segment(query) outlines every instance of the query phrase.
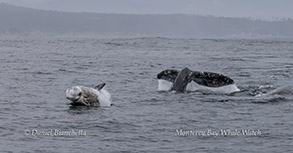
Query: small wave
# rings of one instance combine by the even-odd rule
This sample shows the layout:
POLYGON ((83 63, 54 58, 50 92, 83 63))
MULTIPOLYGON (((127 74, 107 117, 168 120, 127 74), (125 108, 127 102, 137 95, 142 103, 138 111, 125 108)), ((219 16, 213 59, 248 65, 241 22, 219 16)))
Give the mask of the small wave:
POLYGON ((288 101, 285 97, 279 96, 277 97, 273 97, 268 99, 267 102, 272 103, 280 102, 284 102, 288 101))
POLYGON ((121 43, 107 42, 104 44, 106 45, 119 46, 123 46, 125 45, 121 43))
POLYGON ((263 89, 272 88, 275 86, 269 84, 267 85, 261 85, 257 88, 259 89, 263 89))
POLYGON ((52 75, 54 73, 43 71, 36 71, 38 72, 33 72, 33 74, 40 75, 52 75))
POLYGON ((77 71, 64 69, 58 69, 59 72, 74 73, 78 72, 77 71))
POLYGON ((283 102, 287 102, 289 101, 286 97, 280 96, 276 96, 272 97, 255 97, 257 98, 253 100, 252 103, 261 104, 274 104, 283 102))

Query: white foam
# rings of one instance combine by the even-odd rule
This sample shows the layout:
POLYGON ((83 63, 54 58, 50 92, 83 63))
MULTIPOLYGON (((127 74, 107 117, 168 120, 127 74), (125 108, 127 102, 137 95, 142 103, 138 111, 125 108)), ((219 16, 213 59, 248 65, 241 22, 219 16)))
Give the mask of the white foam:
POLYGON ((170 90, 173 84, 174 83, 165 80, 159 79, 158 80, 158 91, 166 91, 170 90))

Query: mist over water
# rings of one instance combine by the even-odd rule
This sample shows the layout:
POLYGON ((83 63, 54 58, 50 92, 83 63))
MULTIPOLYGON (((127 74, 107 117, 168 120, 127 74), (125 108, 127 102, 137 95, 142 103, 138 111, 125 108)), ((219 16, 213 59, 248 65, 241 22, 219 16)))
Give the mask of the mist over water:
POLYGON ((292 84, 293 64, 293 40, 287 39, 187 39, 152 38, 112 38, 104 39, 92 37, 60 36, 61 37, 0 37, 0 55, 0 91, 1 95, 0 120, 1 151, 8 152, 155 152, 286 152, 292 152, 293 126, 292 115, 293 95, 280 95, 265 97, 254 97, 261 93, 266 93, 274 89, 285 85, 292 84), (208 71, 223 74, 233 79, 242 92, 229 95, 205 94, 197 92, 180 93, 168 92, 158 92, 156 75, 163 70, 172 68, 180 70, 185 67, 198 71, 208 71), (86 107, 72 107, 66 99, 65 90, 70 87, 77 85, 93 87, 103 82, 107 83, 106 88, 111 94, 113 106, 109 107, 90 108, 86 107), (249 130, 256 132, 254 135, 241 133, 249 130), (234 132, 229 134, 223 135, 224 130, 234 132))

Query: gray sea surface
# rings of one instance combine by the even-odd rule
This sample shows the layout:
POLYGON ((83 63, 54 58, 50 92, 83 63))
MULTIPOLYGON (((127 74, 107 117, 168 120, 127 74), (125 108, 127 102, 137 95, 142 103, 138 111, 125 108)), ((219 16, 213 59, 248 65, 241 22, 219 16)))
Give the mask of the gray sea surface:
POLYGON ((293 95, 281 95, 256 97, 256 95, 264 93, 285 85, 292 84, 293 66, 293 40, 289 39, 175 39, 155 37, 151 38, 96 38, 92 36, 50 36, 46 37, 28 36, 0 37, 0 94, 0 138, 0 152, 43 152, 68 152, 72 153, 87 152, 140 152, 207 152, 211 153, 226 152, 293 152, 293 95), (170 92, 158 92, 156 75, 164 69, 181 69, 185 67, 198 71, 206 71, 219 73, 230 77, 235 81, 241 92, 229 95, 213 94, 205 94, 197 92, 178 93, 170 92), (72 107, 66 98, 65 89, 77 85, 92 87, 103 82, 107 83, 106 88, 111 93, 113 106, 109 107, 72 107))

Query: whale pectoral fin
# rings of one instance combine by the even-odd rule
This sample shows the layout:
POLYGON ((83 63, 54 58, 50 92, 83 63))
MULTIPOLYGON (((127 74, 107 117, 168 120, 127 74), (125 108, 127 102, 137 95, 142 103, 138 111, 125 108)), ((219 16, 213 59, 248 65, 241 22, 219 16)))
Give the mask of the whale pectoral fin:
POLYGON ((98 85, 95 87, 95 89, 100 90, 106 85, 106 83, 102 83, 98 85))
POLYGON ((235 82, 230 78, 221 74, 219 74, 211 72, 203 72, 193 71, 190 77, 190 80, 196 82, 197 84, 209 87, 219 87, 232 84, 235 82))
POLYGON ((165 70, 161 72, 157 75, 157 79, 161 79, 166 80, 172 82, 174 82, 179 72, 176 70, 170 69, 166 69, 168 70, 165 70))

